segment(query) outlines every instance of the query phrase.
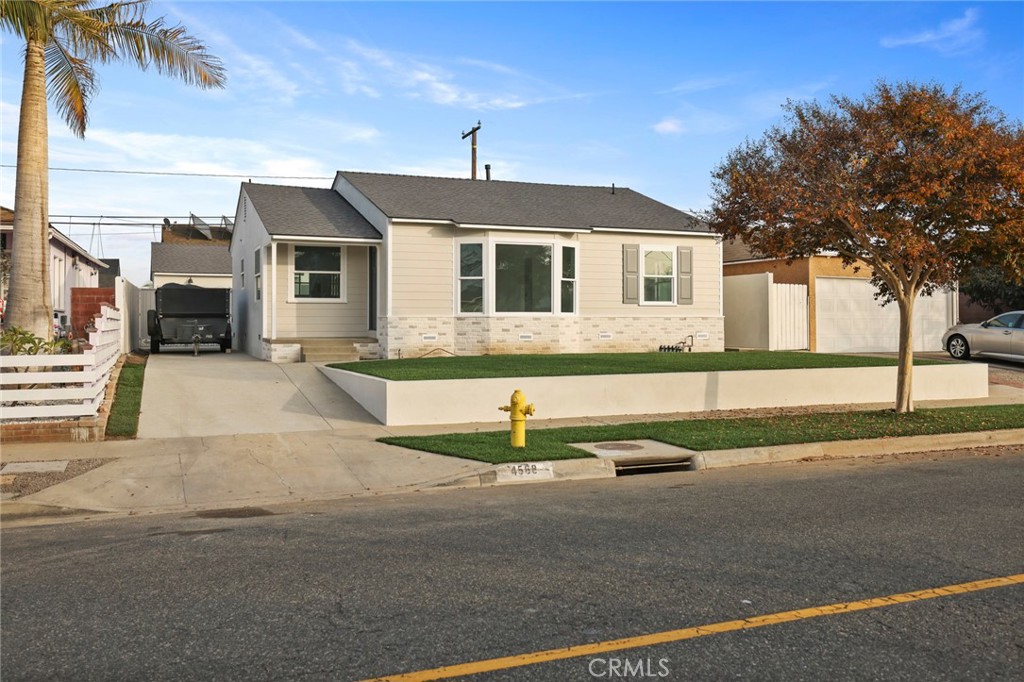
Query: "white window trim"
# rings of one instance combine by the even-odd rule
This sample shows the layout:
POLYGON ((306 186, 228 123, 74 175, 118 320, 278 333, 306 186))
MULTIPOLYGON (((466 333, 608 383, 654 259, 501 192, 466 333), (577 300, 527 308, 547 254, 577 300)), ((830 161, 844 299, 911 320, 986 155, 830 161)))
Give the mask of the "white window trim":
POLYGON ((639 255, 639 275, 640 279, 639 286, 639 306, 656 306, 667 307, 676 305, 677 293, 677 280, 679 276, 677 258, 677 247, 671 246, 641 244, 639 255), (671 301, 646 301, 645 296, 646 265, 646 254, 653 251, 668 252, 672 260, 672 275, 667 278, 671 280, 671 301))
POLYGON ((558 246, 558 270, 556 280, 558 284, 558 314, 565 316, 569 316, 578 315, 579 305, 579 283, 580 279, 579 256, 579 249, 577 244, 562 244, 558 246), (561 310, 561 287, 562 283, 567 281, 573 282, 573 310, 570 312, 565 312, 561 310), (562 276, 563 266, 563 249, 570 248, 574 250, 574 272, 572 278, 566 278, 562 276))
POLYGON ((262 282, 261 278, 262 274, 262 247, 254 250, 253 274, 254 296, 257 301, 262 300, 262 282))
POLYGON ((454 252, 454 304, 454 311, 456 316, 465 317, 488 317, 488 308, 490 281, 488 274, 490 267, 489 251, 486 240, 475 238, 455 239, 454 252), (482 275, 479 279, 482 283, 482 312, 462 312, 461 307, 461 280, 466 279, 478 279, 474 277, 462 277, 461 272, 461 247, 465 244, 480 244, 482 248, 481 258, 482 262, 482 275))
MULTIPOLYGON (((294 295, 295 286, 294 281, 295 277, 295 244, 288 244, 288 259, 287 302, 296 304, 317 303, 347 303, 347 276, 348 272, 347 259, 347 248, 343 245, 329 244, 319 245, 313 244, 308 246, 322 246, 326 248, 340 248, 340 296, 336 298, 312 298, 298 297, 294 295)), ((328 272, 326 271, 310 271, 314 272, 328 272)))
POLYGON ((499 237, 467 237, 454 240, 453 261, 453 312, 456 317, 525 317, 552 316, 573 317, 579 315, 579 289, 581 278, 580 243, 561 240, 543 240, 505 236, 499 237), (552 251, 551 311, 543 312, 496 312, 496 293, 494 282, 495 249, 498 244, 506 244, 530 246, 548 246, 552 251), (472 243, 481 244, 483 248, 483 294, 484 304, 482 313, 460 313, 461 300, 460 273, 460 245, 472 243), (562 247, 575 248, 574 311, 570 313, 561 313, 562 247))

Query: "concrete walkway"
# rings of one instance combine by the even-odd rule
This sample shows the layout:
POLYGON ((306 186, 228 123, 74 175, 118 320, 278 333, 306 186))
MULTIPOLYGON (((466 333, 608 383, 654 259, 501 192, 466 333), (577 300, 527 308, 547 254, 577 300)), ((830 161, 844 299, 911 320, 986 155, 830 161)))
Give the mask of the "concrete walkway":
POLYGON ((196 357, 189 353, 162 353, 149 357, 146 371, 138 434, 139 439, 336 430, 351 431, 380 425, 362 407, 322 375, 312 363, 278 364, 257 360, 246 354, 203 353, 196 357))

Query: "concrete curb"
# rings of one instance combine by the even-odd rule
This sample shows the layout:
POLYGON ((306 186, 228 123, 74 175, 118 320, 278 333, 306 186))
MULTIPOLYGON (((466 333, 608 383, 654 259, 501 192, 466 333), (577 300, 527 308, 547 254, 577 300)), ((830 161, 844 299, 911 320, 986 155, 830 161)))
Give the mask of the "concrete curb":
POLYGON ((611 478, 616 476, 615 463, 609 460, 594 458, 581 458, 577 459, 536 462, 508 463, 492 466, 480 472, 443 482, 434 483, 430 488, 463 488, 521 484, 563 480, 581 480, 611 478), (512 473, 520 470, 523 473, 512 473))
POLYGON ((1024 445, 1024 429, 1005 430, 872 439, 812 443, 698 452, 693 459, 697 470, 735 466, 814 459, 847 458, 916 452, 927 452, 963 448, 975 448, 1002 445, 1024 445))

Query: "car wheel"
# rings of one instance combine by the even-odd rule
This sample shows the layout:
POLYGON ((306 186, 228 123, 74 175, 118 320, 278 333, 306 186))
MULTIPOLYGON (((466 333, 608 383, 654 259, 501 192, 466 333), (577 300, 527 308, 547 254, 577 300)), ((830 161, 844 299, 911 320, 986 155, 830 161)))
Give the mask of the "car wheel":
POLYGON ((949 340, 947 346, 948 353, 955 359, 965 360, 970 358, 970 351, 966 338, 960 335, 954 335, 949 340))
POLYGON ((150 342, 150 350, 151 354, 158 354, 160 351, 160 342, 156 337, 151 337, 150 342))

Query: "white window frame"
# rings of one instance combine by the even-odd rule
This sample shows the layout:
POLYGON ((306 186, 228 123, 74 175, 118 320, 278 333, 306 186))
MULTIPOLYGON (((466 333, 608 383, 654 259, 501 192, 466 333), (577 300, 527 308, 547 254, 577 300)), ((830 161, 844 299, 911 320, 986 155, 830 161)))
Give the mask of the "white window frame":
MULTIPOLYGON (((347 249, 344 245, 326 244, 289 244, 288 259, 287 302, 296 304, 317 303, 347 303, 347 280, 348 266, 347 249), (339 278, 340 282, 338 298, 308 298, 295 296, 295 249, 301 247, 335 248, 340 250, 339 278)), ((308 272, 324 273, 333 271, 301 271, 308 272)))
MULTIPOLYGON (((641 244, 639 254, 639 289, 638 293, 639 305, 644 306, 675 306, 677 297, 677 278, 679 277, 677 257, 677 247, 669 245, 669 246, 641 244), (648 276, 646 272, 646 255, 650 252, 668 252, 671 258, 672 266, 672 275, 667 277, 671 282, 671 301, 647 301, 645 297, 646 288, 645 281, 648 276)), ((650 276, 664 278, 663 276, 650 276)))
POLYGON ((455 249, 455 310, 457 316, 482 317, 488 315, 489 281, 488 273, 490 266, 486 241, 474 239, 456 240, 455 249), (462 312, 461 307, 462 280, 477 280, 481 280, 482 292, 482 303, 480 312, 462 312), (461 249, 463 245, 479 245, 481 249, 481 263, 482 271, 480 277, 463 277, 461 273, 461 249))
POLYGON ((558 314, 563 315, 577 315, 579 303, 579 249, 577 244, 562 244, 558 246, 558 273, 555 279, 558 284, 558 314), (562 310, 561 285, 566 282, 573 282, 573 302, 572 311, 568 312, 562 310), (564 261, 564 249, 572 249, 574 254, 573 258, 574 270, 572 278, 567 278, 563 276, 564 261))
POLYGON ((254 261, 253 266, 254 272, 253 276, 255 295, 255 300, 257 301, 261 300, 262 286, 261 277, 262 271, 261 262, 262 248, 257 248, 254 252, 254 261))
POLYGON ((453 255, 453 305, 454 315, 458 317, 525 317, 548 316, 579 316, 579 284, 581 280, 580 245, 576 242, 570 242, 553 239, 504 237, 468 237, 455 240, 453 255), (505 245, 540 246, 549 247, 552 253, 551 280, 551 311, 541 312, 496 312, 496 290, 494 266, 496 262, 496 246, 505 245), (462 244, 481 244, 483 256, 483 313, 461 313, 461 271, 460 252, 462 244), (570 313, 561 313, 562 251, 566 247, 575 249, 574 310, 570 313))

